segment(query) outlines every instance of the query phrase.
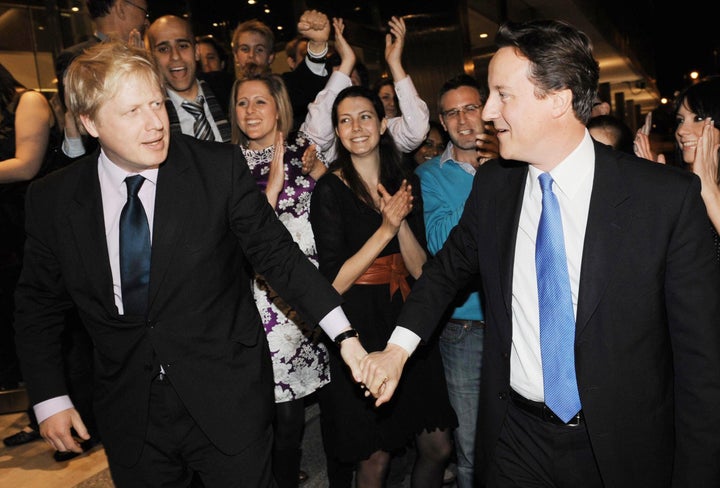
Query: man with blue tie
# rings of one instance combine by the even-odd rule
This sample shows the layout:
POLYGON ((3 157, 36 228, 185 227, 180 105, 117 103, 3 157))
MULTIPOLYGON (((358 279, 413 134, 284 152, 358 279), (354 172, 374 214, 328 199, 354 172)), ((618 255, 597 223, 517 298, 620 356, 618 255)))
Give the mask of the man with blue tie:
POLYGON ((502 159, 488 162, 479 168, 460 221, 413 288, 385 350, 363 358, 361 382, 377 397, 376 405, 388 401, 399 383, 403 365, 420 340, 429 340, 446 305, 460 287, 479 275, 484 293, 486 327, 482 369, 481 403, 476 484, 489 488, 557 486, 571 487, 720 486, 720 273, 713 261, 713 238, 698 179, 682 171, 636 158, 593 142, 585 128, 597 89, 599 71, 588 36, 562 21, 538 20, 501 25, 496 38, 498 49, 488 67, 490 95, 483 109, 483 119, 495 125, 502 159))
POLYGON ((86 425, 66 393, 60 339, 65 311, 75 305, 94 345, 94 409, 115 486, 123 488, 166 486, 187 487, 196 475, 207 488, 274 486, 270 464, 274 381, 268 346, 250 287, 253 269, 263 274, 275 290, 311 322, 317 322, 338 343, 343 357, 359 374, 358 361, 366 353, 342 311, 341 298, 302 253, 259 190, 238 147, 170 133, 161 78, 147 51, 108 41, 87 50, 72 63, 65 78, 70 109, 77 114, 84 130, 100 141, 98 150, 67 168, 31 184, 27 198, 27 242, 23 270, 16 292, 16 341, 28 391, 44 439, 58 451, 82 452, 78 439, 88 439, 86 425))

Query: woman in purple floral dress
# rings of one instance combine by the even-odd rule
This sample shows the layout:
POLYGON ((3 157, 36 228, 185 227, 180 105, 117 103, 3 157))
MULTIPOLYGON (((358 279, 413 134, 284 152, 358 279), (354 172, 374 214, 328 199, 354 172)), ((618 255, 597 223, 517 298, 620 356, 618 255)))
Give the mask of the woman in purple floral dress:
MULTIPOLYGON (((251 67, 236 82, 233 88, 231 102, 233 142, 241 146, 251 172, 272 206, 301 249, 316 266, 318 265, 314 238, 309 220, 310 197, 316 181, 326 170, 325 164, 319 160, 310 140, 302 133, 292 134, 285 140, 286 132, 292 125, 292 109, 285 86, 279 76, 251 67)), ((257 276, 254 285, 255 300, 264 325, 272 357, 274 373, 276 412, 273 458, 273 474, 279 487, 297 486, 300 460, 300 448, 304 423, 304 398, 330 381, 327 350, 324 345, 313 339, 314 324, 305 324, 295 311, 271 290, 261 276, 257 276)))

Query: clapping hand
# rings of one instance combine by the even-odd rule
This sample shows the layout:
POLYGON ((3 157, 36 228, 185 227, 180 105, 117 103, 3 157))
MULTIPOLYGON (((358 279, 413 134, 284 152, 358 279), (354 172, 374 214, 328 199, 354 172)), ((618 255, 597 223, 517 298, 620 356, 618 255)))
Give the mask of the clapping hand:
POLYGON ((411 191, 411 187, 406 180, 403 180, 400 187, 394 195, 389 194, 389 193, 382 184, 378 184, 378 192, 380 196, 380 203, 379 207, 383 217, 383 225, 391 229, 393 233, 393 235, 397 233, 403 221, 412 209, 413 196, 411 191))

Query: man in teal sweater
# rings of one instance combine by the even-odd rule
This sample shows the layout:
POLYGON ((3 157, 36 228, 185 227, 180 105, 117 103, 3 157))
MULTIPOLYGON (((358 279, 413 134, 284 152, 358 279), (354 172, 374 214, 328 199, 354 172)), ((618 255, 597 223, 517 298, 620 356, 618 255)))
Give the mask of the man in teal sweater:
MULTIPOLYGON (((440 89, 438 100, 442 125, 448 133, 450 140, 442 154, 420 165, 416 170, 421 183, 428 248, 433 255, 440 250, 452 229, 461 217, 466 199, 470 192, 476 169, 480 164, 498 155, 497 139, 491 126, 486 128, 481 116, 486 93, 474 78, 463 74, 448 80, 440 89)), ((457 462, 457 488, 469 488, 473 486, 475 434, 478 412, 484 328, 484 319, 479 290, 467 289, 457 296, 454 309, 448 310, 446 323, 440 337, 440 348, 445 370, 450 400, 458 417, 459 425, 454 433, 457 462)))

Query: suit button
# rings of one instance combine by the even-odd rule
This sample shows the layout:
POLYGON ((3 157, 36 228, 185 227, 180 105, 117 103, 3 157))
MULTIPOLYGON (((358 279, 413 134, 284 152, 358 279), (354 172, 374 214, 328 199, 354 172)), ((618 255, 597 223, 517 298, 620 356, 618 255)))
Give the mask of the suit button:
POLYGON ((149 320, 147 321, 146 322, 146 326, 149 328, 154 328, 156 322, 149 320))
POLYGON ((507 396, 508 395, 504 392, 500 392, 498 395, 499 399, 501 400, 505 400, 507 396))
POLYGON ((506 359, 509 357, 509 353, 505 352, 503 352, 502 355, 503 358, 506 359))

